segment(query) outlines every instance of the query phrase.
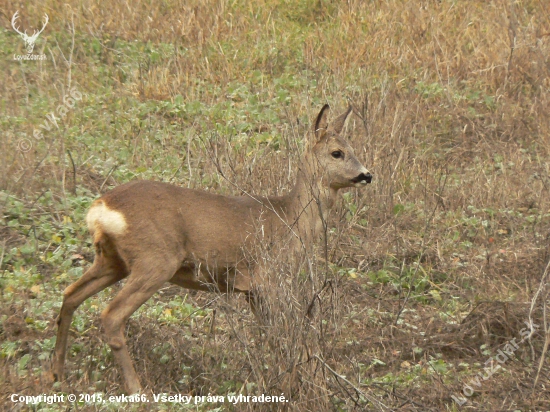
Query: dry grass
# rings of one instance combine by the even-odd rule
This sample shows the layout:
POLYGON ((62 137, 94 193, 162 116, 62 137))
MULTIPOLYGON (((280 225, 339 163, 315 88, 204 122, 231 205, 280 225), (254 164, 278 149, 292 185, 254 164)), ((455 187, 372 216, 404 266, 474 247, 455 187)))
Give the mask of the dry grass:
POLYGON ((120 393, 121 380, 102 338, 98 316, 114 289, 84 303, 77 316, 67 381, 53 388, 48 378, 49 363, 36 343, 52 338, 62 291, 93 258, 81 220, 90 200, 114 185, 135 178, 149 178, 225 193, 239 194, 239 188, 261 194, 280 194, 290 189, 311 120, 324 101, 339 109, 351 101, 355 114, 347 129, 356 151, 376 177, 367 190, 347 193, 332 216, 326 240, 313 255, 302 256, 298 272, 272 254, 272 281, 277 287, 269 326, 261 330, 240 298, 184 291, 167 286, 129 321, 128 340, 143 383, 152 393, 213 394, 284 394, 292 399, 287 405, 222 405, 226 410, 459 410, 453 400, 496 353, 532 319, 540 327, 490 379, 485 380, 463 408, 478 410, 550 410, 550 370, 543 351, 549 340, 547 309, 549 292, 543 277, 549 260, 550 214, 549 182, 550 148, 550 6, 544 1, 440 1, 330 2, 326 1, 200 2, 114 2, 108 6, 95 1, 73 0, 62 6, 50 0, 39 5, 6 1, 2 7, 1 51, 2 149, 0 153, 1 257, 1 392, 4 410, 14 407, 6 398, 11 393, 95 392, 120 393), (51 20, 34 51, 49 56, 45 62, 14 62, 11 55, 22 52, 22 42, 10 29, 11 16, 19 8, 23 27, 33 27, 47 11, 51 20), (34 140, 33 133, 73 85, 85 95, 42 140, 34 140), (33 149, 23 154, 16 146, 25 135, 33 149), (311 306, 318 315, 310 322, 303 316, 311 306))

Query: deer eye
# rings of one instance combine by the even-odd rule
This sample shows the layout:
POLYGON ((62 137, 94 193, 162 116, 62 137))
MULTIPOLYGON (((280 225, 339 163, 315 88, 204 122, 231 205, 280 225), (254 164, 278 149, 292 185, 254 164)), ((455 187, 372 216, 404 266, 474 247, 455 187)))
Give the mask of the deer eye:
POLYGON ((342 151, 338 150, 331 152, 332 157, 338 159, 338 158, 342 158, 343 156, 343 155, 342 151))

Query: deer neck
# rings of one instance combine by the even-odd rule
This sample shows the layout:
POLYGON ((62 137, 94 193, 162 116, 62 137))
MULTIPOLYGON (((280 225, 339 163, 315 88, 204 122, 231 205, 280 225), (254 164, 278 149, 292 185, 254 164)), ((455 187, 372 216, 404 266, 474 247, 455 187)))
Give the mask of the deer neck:
POLYGON ((329 212, 335 201, 336 195, 336 191, 323 184, 323 177, 316 174, 307 168, 300 168, 298 172, 296 184, 288 196, 288 224, 294 227, 304 243, 309 244, 313 241, 321 234, 329 212))

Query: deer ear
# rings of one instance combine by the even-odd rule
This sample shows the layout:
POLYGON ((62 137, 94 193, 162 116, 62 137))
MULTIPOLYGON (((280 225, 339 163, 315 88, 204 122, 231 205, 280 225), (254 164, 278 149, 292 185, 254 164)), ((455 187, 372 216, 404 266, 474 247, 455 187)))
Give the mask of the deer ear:
POLYGON ((327 130, 328 126, 327 115, 329 107, 329 105, 325 104, 319 113, 315 122, 314 128, 314 132, 317 139, 320 140, 325 134, 327 130))
POLYGON ((331 131, 333 131, 336 135, 340 134, 350 113, 352 112, 352 106, 349 106, 347 110, 333 121, 330 126, 331 131))

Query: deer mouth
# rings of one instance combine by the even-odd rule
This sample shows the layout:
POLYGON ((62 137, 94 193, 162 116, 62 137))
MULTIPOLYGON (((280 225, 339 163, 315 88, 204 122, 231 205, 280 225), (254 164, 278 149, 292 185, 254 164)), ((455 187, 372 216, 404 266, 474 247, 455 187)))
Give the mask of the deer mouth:
POLYGON ((361 174, 352 179, 350 181, 356 185, 363 185, 363 186, 372 182, 372 176, 370 173, 364 174, 366 173, 361 173, 361 174))

